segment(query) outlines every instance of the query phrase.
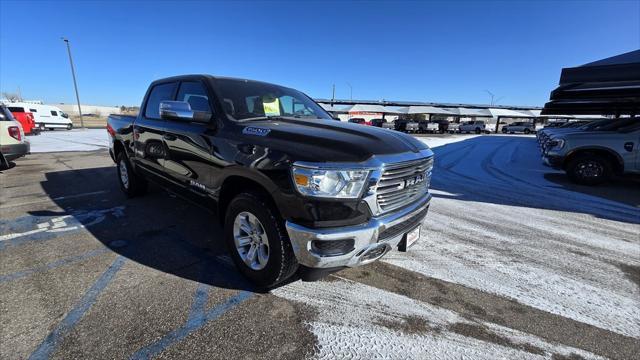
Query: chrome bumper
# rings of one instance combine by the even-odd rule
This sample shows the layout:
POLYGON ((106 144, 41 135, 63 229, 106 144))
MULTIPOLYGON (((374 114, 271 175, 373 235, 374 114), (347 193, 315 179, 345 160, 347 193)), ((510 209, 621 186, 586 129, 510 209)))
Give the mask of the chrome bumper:
MULTIPOLYGON (((377 242, 380 233, 413 217, 429 207, 431 199, 431 194, 427 193, 423 198, 393 213, 373 218, 366 223, 359 225, 335 228, 312 229, 287 221, 286 228, 292 244, 294 252, 299 263, 305 266, 313 268, 354 267, 366 264, 376 260, 392 249, 396 248, 403 238, 404 232, 393 237, 377 242), (354 249, 348 253, 342 255, 328 256, 320 256, 312 250, 311 242, 315 240, 328 241, 354 239, 354 249), (368 258, 367 254, 376 251, 383 254, 374 258, 368 258)), ((420 227, 426 216, 426 211, 424 217, 418 221, 420 227)))

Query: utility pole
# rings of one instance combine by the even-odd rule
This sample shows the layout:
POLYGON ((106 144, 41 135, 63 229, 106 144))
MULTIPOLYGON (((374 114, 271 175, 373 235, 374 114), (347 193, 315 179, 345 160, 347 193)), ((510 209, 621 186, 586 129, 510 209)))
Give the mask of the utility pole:
POLYGON ((72 75, 75 91, 78 108, 78 110, 80 118, 81 128, 84 128, 83 120, 80 102, 77 84, 74 65, 72 58, 70 47, 69 40, 63 37, 61 38, 66 44, 66 45, 68 52, 72 75))
POLYGON ((349 82, 345 83, 349 86, 350 90, 350 98, 351 102, 353 100, 352 91, 353 90, 352 86, 349 82))
POLYGON ((335 84, 333 84, 332 91, 332 96, 331 105, 332 107, 335 99, 335 84))

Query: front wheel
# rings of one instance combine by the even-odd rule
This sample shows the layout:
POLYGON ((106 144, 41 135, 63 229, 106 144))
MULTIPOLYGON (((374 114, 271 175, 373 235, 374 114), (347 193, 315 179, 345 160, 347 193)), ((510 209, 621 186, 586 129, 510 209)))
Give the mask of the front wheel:
POLYGON ((481 134, 481 129, 480 128, 476 128, 475 131, 476 134, 481 134))
POLYGON ((66 128, 68 130, 72 130, 73 126, 73 124, 68 124, 66 128))
POLYGON ((39 126, 40 131, 44 131, 46 128, 45 129, 45 125, 44 123, 40 123, 39 126))
POLYGON ((524 130, 524 134, 530 134, 531 132, 531 130, 527 128, 525 129, 524 130))
POLYGON ((566 170, 570 180, 576 183, 586 185, 597 185, 605 182, 610 178, 612 171, 612 167, 609 161, 605 157, 598 155, 581 155, 571 160, 568 165, 566 170))
POLYGON ((132 198, 141 195, 145 193, 148 185, 145 179, 134 172, 128 158, 124 152, 120 152, 117 157, 116 161, 118 178, 120 187, 123 192, 128 198, 132 198))
POLYGON ((224 224, 225 241, 234 262, 242 274, 258 286, 266 288, 272 287, 286 280, 297 271, 298 263, 283 223, 276 209, 264 195, 253 193, 241 193, 234 198, 227 207, 224 224))

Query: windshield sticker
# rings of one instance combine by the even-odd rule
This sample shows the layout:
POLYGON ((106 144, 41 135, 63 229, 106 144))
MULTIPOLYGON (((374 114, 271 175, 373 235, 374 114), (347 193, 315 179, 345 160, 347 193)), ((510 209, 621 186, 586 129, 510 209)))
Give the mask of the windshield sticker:
POLYGON ((267 96, 263 96, 262 99, 265 116, 280 116, 280 109, 279 98, 275 97, 267 96))
POLYGON ((242 132, 246 135, 262 136, 266 136, 270 131, 270 129, 255 127, 245 127, 242 132))

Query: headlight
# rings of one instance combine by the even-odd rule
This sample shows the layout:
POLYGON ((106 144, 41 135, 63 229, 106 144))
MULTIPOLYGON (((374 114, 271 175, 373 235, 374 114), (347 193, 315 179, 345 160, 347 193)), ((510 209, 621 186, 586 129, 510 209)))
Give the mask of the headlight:
POLYGON ((357 198, 360 196, 368 178, 370 170, 349 170, 327 169, 314 169, 294 166, 292 170, 293 180, 298 191, 302 194, 307 196, 329 198, 357 198))
POLYGON ((563 139, 550 139, 547 144, 549 149, 560 149, 564 146, 565 142, 563 139))

